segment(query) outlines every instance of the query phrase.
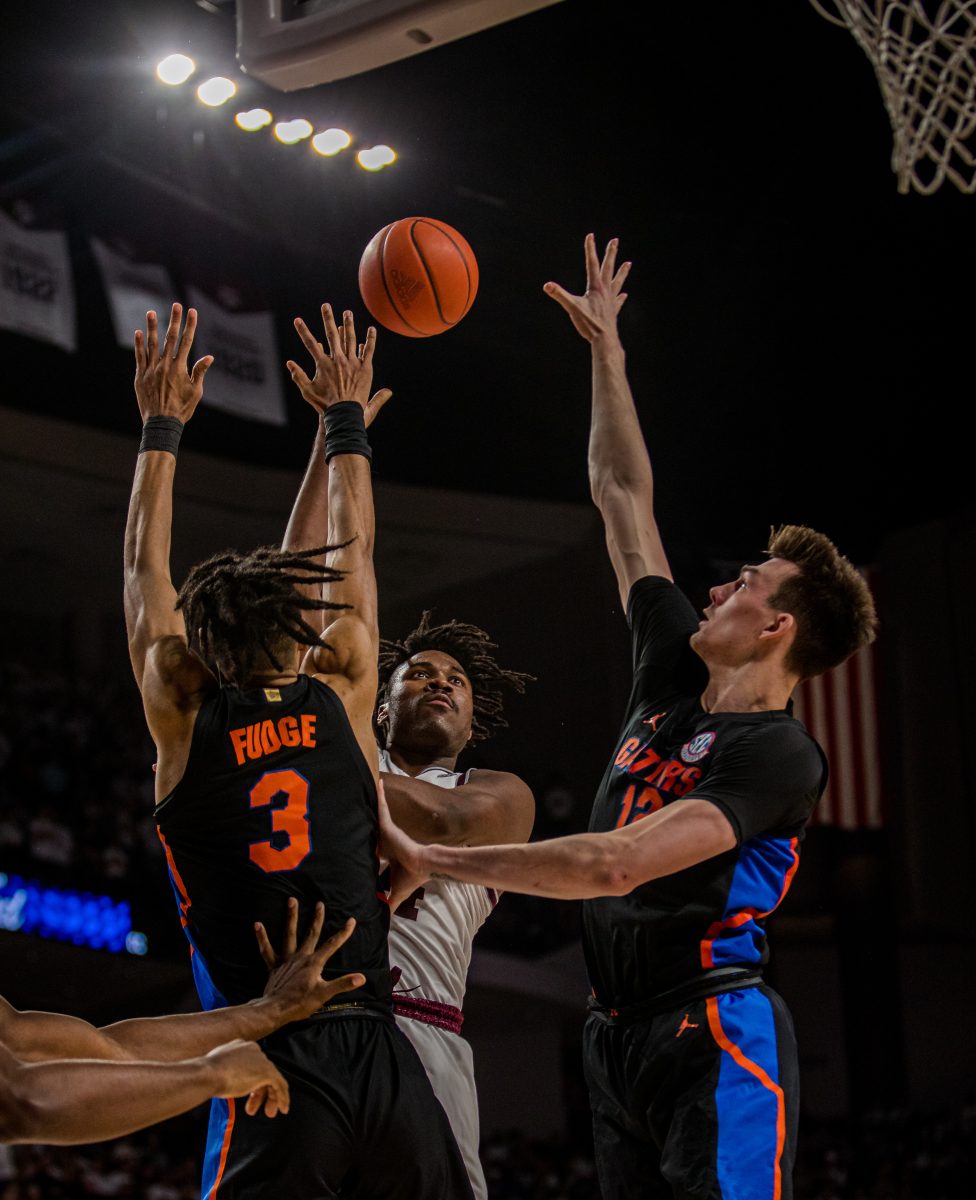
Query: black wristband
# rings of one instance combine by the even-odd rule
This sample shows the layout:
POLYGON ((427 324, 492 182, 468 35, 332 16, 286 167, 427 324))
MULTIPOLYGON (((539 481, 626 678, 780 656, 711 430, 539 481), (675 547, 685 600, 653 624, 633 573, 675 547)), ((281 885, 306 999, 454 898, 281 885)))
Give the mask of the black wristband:
POLYGON ((359 454, 371 461, 372 453, 366 435, 364 410, 357 401, 343 401, 326 408, 324 415, 325 433, 325 455, 327 463, 335 456, 341 454, 359 454))
POLYGON ((150 416, 144 423, 139 450, 139 454, 148 451, 166 451, 176 457, 184 425, 179 419, 169 416, 150 416))

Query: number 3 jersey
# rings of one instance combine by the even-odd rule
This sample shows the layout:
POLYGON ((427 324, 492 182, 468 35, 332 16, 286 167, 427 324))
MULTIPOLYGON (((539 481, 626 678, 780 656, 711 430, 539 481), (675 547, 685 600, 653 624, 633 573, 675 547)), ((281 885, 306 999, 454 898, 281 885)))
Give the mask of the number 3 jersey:
POLYGON ((209 695, 197 715, 186 769, 180 782, 156 808, 156 818, 191 955, 196 987, 205 1008, 242 1003, 262 994, 269 974, 258 950, 253 923, 262 921, 274 946, 281 946, 289 896, 299 899, 299 937, 310 922, 315 902, 324 900, 326 908, 325 936, 339 929, 350 915, 356 919, 355 932, 324 968, 327 979, 355 970, 366 975, 366 986, 343 995, 342 1002, 357 1001, 389 1010, 388 906, 377 892, 377 807, 375 782, 338 697, 327 685, 307 675, 291 684, 245 691, 225 686, 209 695))

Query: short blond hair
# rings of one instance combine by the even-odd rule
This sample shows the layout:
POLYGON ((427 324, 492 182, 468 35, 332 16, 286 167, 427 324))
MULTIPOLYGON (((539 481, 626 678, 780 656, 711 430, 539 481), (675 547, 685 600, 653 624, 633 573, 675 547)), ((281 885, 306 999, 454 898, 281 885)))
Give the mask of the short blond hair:
POLYGON ((856 651, 875 640, 877 619, 873 597, 863 576, 826 536, 805 526, 785 525, 771 530, 767 554, 793 563, 800 570, 783 581, 769 601, 771 606, 791 614, 796 620, 797 632, 785 665, 804 679, 812 677, 840 664, 856 651))

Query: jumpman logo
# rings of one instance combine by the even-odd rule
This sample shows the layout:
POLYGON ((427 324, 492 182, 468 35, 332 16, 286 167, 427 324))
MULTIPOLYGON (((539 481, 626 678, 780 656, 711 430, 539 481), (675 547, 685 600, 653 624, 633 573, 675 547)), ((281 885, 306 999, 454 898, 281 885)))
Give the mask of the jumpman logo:
POLYGON ((681 1036, 686 1029, 695 1029, 699 1028, 699 1024, 689 1022, 689 1013, 686 1013, 678 1030, 675 1036, 676 1038, 681 1036))
POLYGON ((667 715, 666 711, 657 714, 650 718, 643 720, 642 723, 651 727, 652 732, 657 732, 657 725, 660 720, 667 715))

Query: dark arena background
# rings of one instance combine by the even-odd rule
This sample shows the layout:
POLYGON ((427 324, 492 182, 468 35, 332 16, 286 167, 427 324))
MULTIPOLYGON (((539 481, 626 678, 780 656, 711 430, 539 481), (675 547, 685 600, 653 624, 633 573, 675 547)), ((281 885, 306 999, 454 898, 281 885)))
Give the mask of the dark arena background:
MULTIPOLYGON (((657 478, 658 516, 678 581, 695 601, 763 550, 771 523, 800 522, 823 529, 873 580, 882 624, 877 646, 797 699, 832 760, 831 787, 809 831, 794 888, 770 922, 769 979, 791 1006, 800 1044, 803 1098, 797 1195, 805 1200, 960 1200, 973 1195, 976 1056, 972 911, 976 906, 974 508, 972 493, 973 198, 947 184, 931 195, 899 194, 890 166, 891 132, 870 63, 850 36, 801 0, 719 0, 651 6, 564 0, 455 41, 335 82, 283 93, 237 65, 233 0, 4 4, 0 82, 0 566, 0 990, 16 1007, 64 1010, 98 1023, 196 1006, 185 949, 151 817, 153 752, 127 661, 121 602, 122 534, 139 430, 127 316, 149 295, 200 307, 199 353, 216 352, 214 403, 202 405, 183 439, 175 500, 173 578, 215 550, 279 541, 314 435, 314 419, 289 381, 283 360, 304 355, 290 321, 301 314, 316 328, 322 300, 368 321, 357 287, 358 258, 375 231, 401 216, 432 216, 461 230, 477 256, 482 282, 471 312, 449 333, 418 340, 379 330, 375 383, 395 390, 373 431, 381 632, 402 635, 426 607, 488 628, 504 662, 538 679, 507 706, 511 726, 466 761, 520 773, 537 796, 536 839, 583 829, 630 686, 628 639, 585 470, 590 388, 588 349, 541 287, 549 279, 583 290, 583 236, 616 237, 633 268, 621 324, 632 385, 657 478), (330 157, 237 125, 234 114, 255 109, 352 134, 352 147, 330 157), (161 83, 155 65, 174 51, 191 56, 198 71, 182 86, 161 83), (200 103, 194 88, 210 75, 231 77, 238 93, 223 106, 200 103), (355 154, 383 144, 397 155, 384 170, 364 170, 355 154)), ((575 904, 506 896, 477 939, 466 1009, 482 1104, 482 1147, 493 1200, 598 1200, 578 1044, 587 991, 575 904)), ((1 1200, 114 1196, 177 1200, 198 1196, 203 1110, 123 1140, 89 1148, 0 1150, 1 1200)))

